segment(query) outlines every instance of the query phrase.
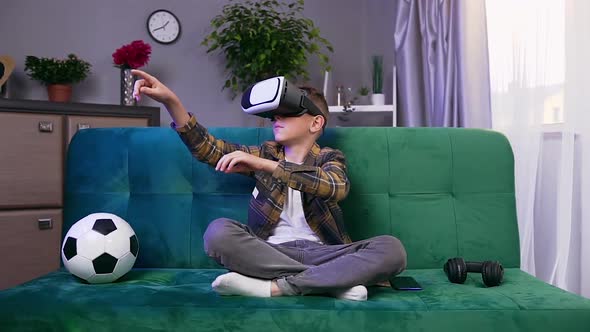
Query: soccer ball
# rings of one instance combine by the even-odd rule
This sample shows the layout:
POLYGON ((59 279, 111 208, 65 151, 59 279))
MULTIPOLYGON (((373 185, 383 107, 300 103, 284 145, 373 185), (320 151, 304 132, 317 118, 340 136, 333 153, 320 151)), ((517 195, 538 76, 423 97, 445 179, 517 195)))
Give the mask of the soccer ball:
POLYGON ((107 213, 93 213, 79 220, 69 230, 64 239, 61 252, 64 265, 70 273, 90 283, 106 283, 114 281, 127 273, 134 265, 138 252, 138 241, 134 231, 126 221, 116 215, 107 213))

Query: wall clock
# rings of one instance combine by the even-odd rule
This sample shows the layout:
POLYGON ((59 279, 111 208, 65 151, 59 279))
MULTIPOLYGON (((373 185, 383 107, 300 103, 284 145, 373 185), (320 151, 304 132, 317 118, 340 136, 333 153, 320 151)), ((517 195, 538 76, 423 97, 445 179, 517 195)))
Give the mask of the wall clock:
POLYGON ((147 23, 147 28, 150 36, 157 42, 163 44, 171 44, 179 39, 181 32, 181 27, 180 22, 176 16, 170 11, 162 9, 157 9, 148 16, 147 23))

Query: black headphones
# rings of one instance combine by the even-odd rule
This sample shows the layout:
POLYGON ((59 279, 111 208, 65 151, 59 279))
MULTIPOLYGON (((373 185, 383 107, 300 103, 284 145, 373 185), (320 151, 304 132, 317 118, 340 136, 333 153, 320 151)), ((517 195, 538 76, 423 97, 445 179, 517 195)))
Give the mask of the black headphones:
POLYGON ((464 283, 469 272, 481 273, 484 284, 488 287, 499 286, 503 279, 504 270, 501 264, 497 261, 471 262, 465 262, 463 258, 457 257, 448 260, 444 265, 444 271, 447 276, 449 281, 453 283, 464 283))

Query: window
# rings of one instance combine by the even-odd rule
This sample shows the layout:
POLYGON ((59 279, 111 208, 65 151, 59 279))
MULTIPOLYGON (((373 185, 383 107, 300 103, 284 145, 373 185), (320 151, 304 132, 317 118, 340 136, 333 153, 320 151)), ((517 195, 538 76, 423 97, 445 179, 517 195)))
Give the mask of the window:
POLYGON ((546 124, 563 122, 564 106, 565 58, 565 0, 487 0, 486 5, 490 70, 490 81, 492 96, 493 121, 507 126, 515 121, 525 121, 530 124, 546 124))

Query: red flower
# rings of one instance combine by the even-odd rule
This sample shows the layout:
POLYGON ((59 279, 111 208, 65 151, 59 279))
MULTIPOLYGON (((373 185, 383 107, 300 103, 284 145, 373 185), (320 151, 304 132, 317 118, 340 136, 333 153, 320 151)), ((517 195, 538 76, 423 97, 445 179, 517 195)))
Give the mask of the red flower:
POLYGON ((122 68, 129 68, 136 69, 145 65, 146 65, 149 60, 151 52, 151 46, 141 40, 136 40, 131 43, 123 46, 115 51, 112 55, 115 65, 122 68))

